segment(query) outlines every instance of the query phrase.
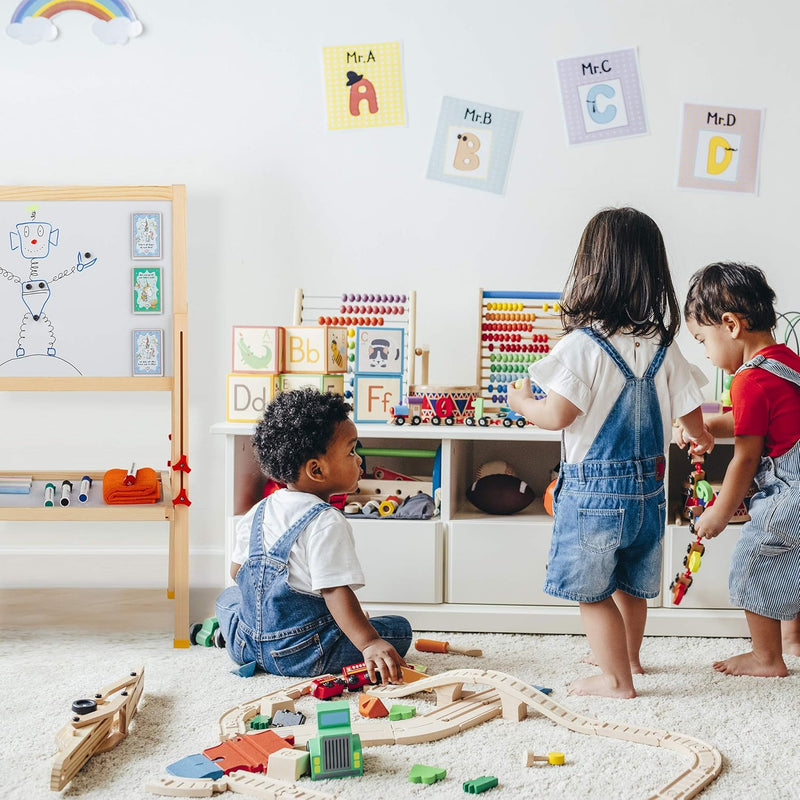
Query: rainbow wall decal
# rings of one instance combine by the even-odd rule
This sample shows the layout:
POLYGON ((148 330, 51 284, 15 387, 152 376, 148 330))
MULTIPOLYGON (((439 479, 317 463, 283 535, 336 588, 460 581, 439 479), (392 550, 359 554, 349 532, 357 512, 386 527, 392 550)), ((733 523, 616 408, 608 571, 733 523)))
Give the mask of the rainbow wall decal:
POLYGON ((57 29, 50 19, 65 11, 80 11, 96 18, 93 28, 96 35, 105 43, 125 43, 128 39, 141 34, 142 27, 130 5, 124 0, 24 0, 18 6, 12 16, 7 31, 9 35, 26 43, 34 43, 40 41, 54 39, 57 35, 57 29))

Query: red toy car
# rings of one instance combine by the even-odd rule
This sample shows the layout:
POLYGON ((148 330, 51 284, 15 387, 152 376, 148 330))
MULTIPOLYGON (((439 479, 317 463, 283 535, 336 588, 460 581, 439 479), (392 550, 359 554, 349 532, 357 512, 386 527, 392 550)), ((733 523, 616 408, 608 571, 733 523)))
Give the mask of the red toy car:
POLYGON ((348 691, 353 692, 359 691, 364 685, 373 685, 370 680, 366 665, 363 661, 355 664, 343 667, 342 673, 347 686, 348 691))
POLYGON ((336 697, 341 696, 344 692, 347 685, 342 678, 325 678, 323 679, 314 679, 312 682, 313 687, 310 693, 314 697, 321 700, 327 700, 336 697))

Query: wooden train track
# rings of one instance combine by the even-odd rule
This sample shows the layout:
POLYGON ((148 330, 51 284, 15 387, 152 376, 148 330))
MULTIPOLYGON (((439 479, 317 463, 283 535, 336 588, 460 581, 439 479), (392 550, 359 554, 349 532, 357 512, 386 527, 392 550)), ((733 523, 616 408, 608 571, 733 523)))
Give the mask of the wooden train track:
POLYGON ((91 700, 75 702, 96 704, 96 710, 83 714, 73 714, 70 722, 56 733, 57 752, 52 765, 50 786, 51 790, 59 791, 65 787, 93 755, 110 750, 127 736, 129 723, 135 714, 144 687, 144 667, 139 667, 121 679, 100 689, 91 700))
MULTIPOLYGON (((689 766, 673 780, 653 793, 648 800, 679 800, 692 798, 719 775, 722 765, 721 754, 713 746, 683 734, 625 724, 603 722, 576 714, 533 687, 509 675, 492 670, 459 669, 424 678, 411 684, 371 687, 365 690, 370 695, 382 698, 400 698, 422 691, 430 690, 436 693, 437 708, 407 720, 396 721, 354 720, 351 730, 361 736, 362 745, 409 744, 442 739, 499 716, 512 721, 520 721, 526 717, 530 709, 577 733, 602 736, 673 750, 691 758, 689 766), (486 687, 478 691, 464 690, 464 685, 486 687)), ((230 709, 219 719, 219 733, 222 740, 246 734, 248 721, 258 714, 268 712, 270 708, 286 707, 311 689, 311 681, 304 681, 230 709)), ((294 735, 296 747, 302 748, 317 733, 315 724, 310 721, 300 726, 288 726, 281 729, 282 735, 294 735)))

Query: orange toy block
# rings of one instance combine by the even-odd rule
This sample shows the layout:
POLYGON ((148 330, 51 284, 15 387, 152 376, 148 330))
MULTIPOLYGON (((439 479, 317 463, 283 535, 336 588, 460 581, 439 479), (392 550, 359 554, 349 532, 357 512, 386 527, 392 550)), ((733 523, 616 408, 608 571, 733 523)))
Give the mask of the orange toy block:
POLYGON ((279 750, 292 747, 294 743, 294 736, 281 737, 271 730, 266 730, 259 733, 235 738, 203 751, 203 755, 215 762, 227 774, 236 770, 243 770, 251 772, 262 772, 266 771, 270 755, 279 750))
POLYGON ((379 698, 363 694, 359 699, 359 713, 363 716, 369 718, 376 718, 387 717, 389 713, 385 706, 379 698))
POLYGON ((409 667, 401 666, 400 667, 403 683, 409 683, 421 680, 429 676, 422 672, 409 667))

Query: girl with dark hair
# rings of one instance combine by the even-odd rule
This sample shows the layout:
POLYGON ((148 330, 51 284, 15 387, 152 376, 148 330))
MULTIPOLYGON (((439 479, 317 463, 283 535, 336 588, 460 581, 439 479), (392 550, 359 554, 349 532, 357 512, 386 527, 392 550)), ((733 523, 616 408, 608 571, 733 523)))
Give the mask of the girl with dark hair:
POLYGON ((697 378, 673 341, 679 326, 679 307, 673 288, 661 232, 650 216, 629 207, 598 212, 584 230, 561 303, 565 334, 547 356, 529 367, 531 379, 548 393, 544 399, 535 400, 527 377, 519 389, 509 387, 509 406, 535 424, 549 430, 562 430, 562 458, 554 498, 554 527, 544 591, 553 596, 578 602, 593 658, 602 673, 572 683, 570 692, 626 698, 636 697, 632 674, 643 672, 639 655, 646 622, 647 601, 660 593, 666 507, 664 487, 665 448, 670 439, 673 418, 678 417, 699 451, 713 448, 713 438, 704 425, 701 411, 703 375, 697 378))

